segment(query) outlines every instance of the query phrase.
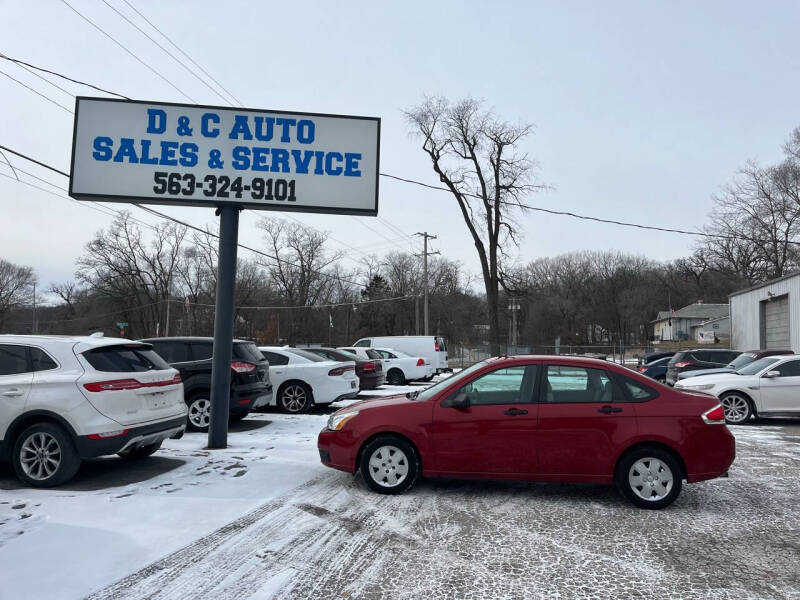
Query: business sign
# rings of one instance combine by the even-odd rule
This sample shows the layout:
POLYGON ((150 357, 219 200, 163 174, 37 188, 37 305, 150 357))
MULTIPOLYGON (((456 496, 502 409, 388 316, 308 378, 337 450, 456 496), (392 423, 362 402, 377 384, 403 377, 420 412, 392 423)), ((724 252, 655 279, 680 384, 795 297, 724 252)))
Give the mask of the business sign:
POLYGON ((380 129, 380 118, 272 111, 83 97, 77 97, 76 104, 69 195, 77 199, 191 206, 232 205, 255 209, 366 215, 377 215, 380 129))
POLYGON ((714 332, 704 331, 697 331, 697 342, 703 344, 712 344, 716 341, 714 332))

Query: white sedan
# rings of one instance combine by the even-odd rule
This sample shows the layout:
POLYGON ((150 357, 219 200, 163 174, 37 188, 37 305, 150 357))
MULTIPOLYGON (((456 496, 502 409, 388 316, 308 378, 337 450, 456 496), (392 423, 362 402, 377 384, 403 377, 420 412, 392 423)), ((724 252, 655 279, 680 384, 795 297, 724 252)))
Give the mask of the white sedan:
POLYGON ((414 357, 399 351, 388 348, 373 348, 374 351, 378 352, 381 356, 386 373, 387 383, 394 385, 403 385, 408 381, 425 380, 429 381, 435 373, 433 366, 422 357, 414 357))
POLYGON ((276 406, 286 413, 299 413, 308 411, 313 404, 329 404, 338 400, 355 398, 359 391, 359 380, 355 372, 355 362, 341 362, 326 360, 314 354, 296 348, 263 346, 258 348, 269 363, 269 375, 275 391, 271 405, 276 406))
POLYGON ((753 362, 735 372, 693 377, 677 381, 675 388, 702 391, 717 396, 724 408, 726 421, 731 424, 738 424, 746 422, 753 416, 800 416, 800 357, 794 355, 783 358, 778 356, 766 357, 753 362))

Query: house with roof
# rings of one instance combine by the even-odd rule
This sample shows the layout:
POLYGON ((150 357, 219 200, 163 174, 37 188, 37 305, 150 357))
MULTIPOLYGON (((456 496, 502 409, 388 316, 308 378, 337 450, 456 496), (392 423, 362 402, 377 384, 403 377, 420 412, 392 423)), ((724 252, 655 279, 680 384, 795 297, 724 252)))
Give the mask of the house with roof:
POLYGON ((656 318, 651 323, 653 327, 653 341, 673 341, 695 339, 691 327, 729 316, 729 304, 709 304, 698 302, 676 310, 659 311, 656 318))

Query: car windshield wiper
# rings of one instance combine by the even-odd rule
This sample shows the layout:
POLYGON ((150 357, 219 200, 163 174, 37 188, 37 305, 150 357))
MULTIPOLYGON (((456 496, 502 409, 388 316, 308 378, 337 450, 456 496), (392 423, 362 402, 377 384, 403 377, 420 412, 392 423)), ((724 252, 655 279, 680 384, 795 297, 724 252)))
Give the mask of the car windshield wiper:
POLYGON ((407 398, 412 400, 416 399, 420 392, 419 390, 416 390, 408 392, 405 395, 407 398))

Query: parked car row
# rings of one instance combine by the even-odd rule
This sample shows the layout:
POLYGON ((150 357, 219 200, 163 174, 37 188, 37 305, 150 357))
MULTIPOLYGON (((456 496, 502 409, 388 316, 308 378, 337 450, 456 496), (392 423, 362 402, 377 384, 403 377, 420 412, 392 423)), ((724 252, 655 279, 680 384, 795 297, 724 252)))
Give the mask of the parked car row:
POLYGON ((768 349, 750 350, 744 352, 706 348, 679 351, 666 356, 661 355, 637 368, 641 374, 679 389, 700 391, 716 396, 724 408, 726 421, 731 424, 741 424, 752 418, 778 416, 800 416, 800 358, 788 349, 768 349))
MULTIPOLYGON (((94 336, 0 336, 0 460, 10 461, 19 479, 32 485, 48 488, 71 479, 84 459, 113 454, 129 459, 143 458, 157 451, 165 438, 182 436, 185 430, 207 431, 210 424, 213 339, 201 337, 169 337, 132 340, 94 336)), ((262 407, 275 406, 286 413, 303 413, 313 406, 356 397, 360 389, 383 385, 387 373, 392 384, 432 377, 433 367, 422 357, 412 357, 388 348, 304 349, 255 345, 247 340, 232 341, 229 419, 233 422, 262 407)))
POLYGON ((753 417, 800 416, 800 357, 795 356, 772 355, 755 360, 735 371, 702 375, 678 381, 675 386, 677 389, 700 391, 718 397, 725 411, 726 422, 733 424, 745 423, 753 417))

